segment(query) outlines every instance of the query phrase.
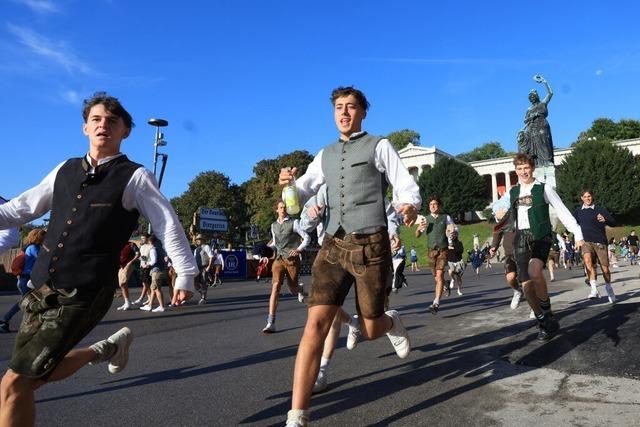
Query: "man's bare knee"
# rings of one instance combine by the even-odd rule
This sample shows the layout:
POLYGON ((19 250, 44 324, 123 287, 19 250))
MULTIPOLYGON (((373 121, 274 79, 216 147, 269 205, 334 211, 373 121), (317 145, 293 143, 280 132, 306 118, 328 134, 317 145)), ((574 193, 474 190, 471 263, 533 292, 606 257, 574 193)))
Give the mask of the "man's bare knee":
POLYGON ((44 381, 32 379, 16 373, 9 369, 2 378, 0 385, 0 389, 3 399, 19 396, 26 392, 32 392, 44 384, 44 381))

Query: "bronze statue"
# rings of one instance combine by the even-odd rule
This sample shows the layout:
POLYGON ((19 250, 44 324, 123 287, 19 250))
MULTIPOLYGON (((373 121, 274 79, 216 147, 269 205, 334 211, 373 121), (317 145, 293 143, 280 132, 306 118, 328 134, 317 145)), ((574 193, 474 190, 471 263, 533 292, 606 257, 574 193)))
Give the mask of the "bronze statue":
POLYGON ((538 83, 544 84, 547 90, 547 94, 541 102, 536 90, 532 89, 529 94, 529 99, 531 106, 527 109, 524 121, 525 127, 518 134, 518 150, 535 157, 536 167, 553 166, 554 164, 553 145, 551 133, 549 124, 547 120, 548 112, 547 106, 553 95, 552 89, 546 80, 540 75, 536 75, 532 78, 538 83))

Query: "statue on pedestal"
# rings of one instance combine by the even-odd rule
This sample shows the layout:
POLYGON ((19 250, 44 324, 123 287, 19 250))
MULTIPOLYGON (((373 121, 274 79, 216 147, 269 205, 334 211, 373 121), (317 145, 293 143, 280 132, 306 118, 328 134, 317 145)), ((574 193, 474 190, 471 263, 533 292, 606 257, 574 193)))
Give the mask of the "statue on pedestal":
POLYGON ((549 124, 547 120, 548 112, 548 104, 554 94, 548 82, 539 74, 532 77, 537 83, 544 84, 547 90, 547 94, 541 102, 537 91, 534 89, 531 90, 528 98, 532 105, 527 109, 524 120, 525 127, 518 132, 518 151, 531 155, 535 159, 536 173, 536 178, 555 187, 555 172, 553 146, 552 136, 549 124))

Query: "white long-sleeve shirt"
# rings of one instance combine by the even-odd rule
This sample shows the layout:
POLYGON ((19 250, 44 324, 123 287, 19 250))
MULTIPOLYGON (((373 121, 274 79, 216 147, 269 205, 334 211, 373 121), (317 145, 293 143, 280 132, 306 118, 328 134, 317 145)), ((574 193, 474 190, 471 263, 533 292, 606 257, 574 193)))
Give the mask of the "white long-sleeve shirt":
MULTIPOLYGON (((19 234, 17 228, 13 228, 5 230, 0 230, 0 255, 7 250, 17 246, 19 242, 19 234)), ((6 200, 0 197, 0 205, 6 203, 6 200)))
MULTIPOLYGON (((135 171, 124 189, 122 200, 122 205, 125 210, 130 211, 136 210, 149 220, 156 235, 162 242, 168 255, 172 260, 175 271, 178 275, 175 285, 176 289, 194 291, 193 278, 199 273, 184 231, 170 203, 159 190, 156 179, 151 172, 144 167, 140 167, 135 171)), ((38 218, 51 210, 55 180, 59 170, 67 161, 56 166, 39 184, 0 206, 0 230, 18 226, 38 218)), ((122 153, 99 160, 98 166, 124 154, 122 153)), ((92 161, 87 154, 87 160, 90 165, 92 161)), ((94 172, 92 167, 88 172, 94 172)))
MULTIPOLYGON (((544 196, 545 202, 552 206, 555 210, 559 219, 566 228, 573 234, 576 241, 583 240, 583 235, 580 227, 571 213, 566 207, 555 190, 551 185, 544 185, 544 196)), ((519 203, 517 215, 517 228, 520 230, 530 229, 528 211, 530 207, 519 203)), ((527 184, 520 183, 520 190, 519 197, 530 196, 534 184, 540 184, 539 180, 535 180, 531 183, 527 184)))
MULTIPOLYGON (((393 198, 392 202, 393 206, 397 207, 402 204, 412 204, 418 211, 421 206, 421 199, 418 186, 403 164, 398 154, 387 138, 382 138, 376 146, 374 157, 375 166, 378 171, 385 174, 387 181, 391 184, 393 191, 393 198)), ((322 157, 324 149, 322 149, 308 166, 305 174, 296 180, 296 185, 303 203, 318 192, 319 188, 326 180, 322 170, 322 157)), ((360 133, 354 133, 352 137, 356 136, 360 133)))

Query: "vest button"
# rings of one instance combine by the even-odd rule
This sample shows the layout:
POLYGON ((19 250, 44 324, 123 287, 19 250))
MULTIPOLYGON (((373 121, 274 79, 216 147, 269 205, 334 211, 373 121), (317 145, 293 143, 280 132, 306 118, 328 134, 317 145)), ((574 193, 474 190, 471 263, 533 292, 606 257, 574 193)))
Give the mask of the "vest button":
POLYGON ((63 234, 61 235, 65 237, 68 236, 69 233, 65 231, 66 232, 61 233, 63 234))
POLYGON ((65 222, 69 225, 70 225, 74 222, 70 219, 65 222))
POLYGON ((79 193, 76 197, 78 198, 76 199, 82 199, 82 195, 80 194, 79 193))
POLYGON ((83 189, 84 188, 88 186, 88 184, 84 183, 82 185, 83 189))
POLYGON ((72 212, 76 212, 77 210, 77 208, 73 207, 72 210, 72 212))
POLYGON ((51 268, 47 271, 49 271, 49 273, 54 273, 56 271, 55 268, 51 268))
POLYGON ((60 243, 56 246, 59 248, 63 248, 64 246, 64 244, 62 243, 60 243))
POLYGON ((59 257, 55 256, 53 258, 52 256, 52 261, 56 261, 59 260, 59 257))

